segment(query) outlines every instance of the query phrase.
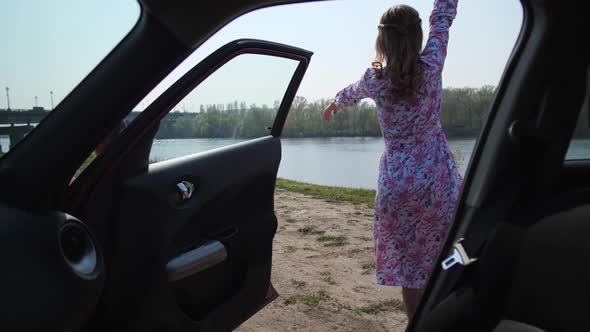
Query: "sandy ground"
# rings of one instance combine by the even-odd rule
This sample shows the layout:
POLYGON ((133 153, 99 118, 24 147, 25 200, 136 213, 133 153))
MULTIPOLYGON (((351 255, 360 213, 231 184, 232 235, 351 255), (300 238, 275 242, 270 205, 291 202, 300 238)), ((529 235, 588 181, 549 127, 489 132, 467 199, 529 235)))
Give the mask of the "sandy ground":
POLYGON ((399 288, 375 285, 372 233, 372 210, 365 205, 355 205, 350 203, 310 198, 301 194, 278 190, 276 194, 276 211, 279 221, 279 228, 275 238, 274 246, 272 282, 281 296, 236 330, 242 332, 263 331, 404 331, 407 321, 401 306, 401 292, 399 288))

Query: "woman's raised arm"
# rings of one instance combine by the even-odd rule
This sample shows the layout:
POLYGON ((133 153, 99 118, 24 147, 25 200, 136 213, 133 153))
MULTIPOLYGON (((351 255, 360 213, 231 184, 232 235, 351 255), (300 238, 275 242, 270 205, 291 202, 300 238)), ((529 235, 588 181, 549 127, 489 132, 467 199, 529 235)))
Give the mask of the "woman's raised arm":
POLYGON ((433 12, 430 17, 430 32, 426 46, 422 53, 421 58, 428 66, 427 70, 431 73, 437 74, 442 72, 447 53, 447 49, 449 38, 449 30, 457 13, 458 0, 435 0, 433 12))

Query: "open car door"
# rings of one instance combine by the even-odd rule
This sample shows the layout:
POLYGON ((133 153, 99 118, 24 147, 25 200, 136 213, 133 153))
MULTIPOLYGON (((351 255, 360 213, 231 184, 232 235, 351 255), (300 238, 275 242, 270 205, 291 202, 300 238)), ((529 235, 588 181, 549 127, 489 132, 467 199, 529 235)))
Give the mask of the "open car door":
MULTIPOLYGON (((278 296, 271 285, 272 244, 277 225, 274 209, 274 187, 281 157, 280 135, 291 104, 313 53, 298 48, 257 40, 237 40, 220 48, 189 71, 132 121, 106 148, 70 187, 68 210, 88 224, 103 247, 106 276, 103 296, 91 325, 99 330, 116 329, 146 331, 223 331, 233 329, 278 296), (231 136, 254 138, 228 146, 148 165, 154 137, 166 129, 175 113, 168 113, 186 98, 206 98, 205 86, 214 87, 228 101, 241 100, 243 91, 277 90, 275 81, 263 77, 283 77, 282 93, 274 107, 255 110, 231 109, 208 111, 235 115, 239 120, 230 128, 231 136), (239 75, 252 75, 253 70, 259 77, 250 77, 255 87, 241 85, 245 79, 239 75)), ((194 122, 207 115, 205 111, 194 113, 194 122)))

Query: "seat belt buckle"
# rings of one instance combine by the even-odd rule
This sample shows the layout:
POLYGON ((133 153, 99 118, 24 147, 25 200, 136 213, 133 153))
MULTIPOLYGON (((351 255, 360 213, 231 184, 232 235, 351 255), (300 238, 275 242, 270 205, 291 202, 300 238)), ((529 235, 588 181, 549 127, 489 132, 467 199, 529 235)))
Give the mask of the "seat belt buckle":
POLYGON ((448 270, 452 267, 458 264, 463 266, 467 266, 478 260, 475 258, 470 258, 461 243, 465 239, 461 238, 453 245, 453 249, 451 254, 442 263, 442 267, 444 270, 448 270))

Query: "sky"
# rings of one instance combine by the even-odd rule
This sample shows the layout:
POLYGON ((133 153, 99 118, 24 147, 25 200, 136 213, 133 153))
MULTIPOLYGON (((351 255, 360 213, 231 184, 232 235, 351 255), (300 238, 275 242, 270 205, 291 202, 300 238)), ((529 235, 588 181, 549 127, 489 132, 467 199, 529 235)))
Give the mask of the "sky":
MULTIPOLYGON (((11 109, 34 107, 36 95, 38 105, 51 109, 50 90, 56 106, 124 36, 138 20, 140 9, 135 0, 57 0, 53 1, 31 0, 1 0, 0 5, 0 93, 0 108, 6 108, 5 87, 10 87, 11 109)), ((175 70, 137 106, 136 110, 142 109, 186 71, 223 44, 239 38, 257 38, 296 46, 315 52, 298 94, 310 100, 332 97, 338 90, 359 79, 374 57, 374 44, 379 17, 388 7, 403 2, 375 0, 335 0, 331 1, 273 7, 249 13, 231 22, 200 47, 175 70)), ((523 9, 517 0, 460 0, 458 16, 451 30, 449 50, 443 80, 444 87, 475 87, 498 84, 521 27, 523 9)), ((280 96, 294 68, 290 61, 259 56, 233 59, 232 69, 216 73, 181 104, 184 110, 195 111, 199 104, 224 103, 236 100, 269 104, 280 96)), ((426 35, 428 30, 428 17, 432 8, 433 0, 407 0, 402 3, 414 6, 421 14, 426 35)))

